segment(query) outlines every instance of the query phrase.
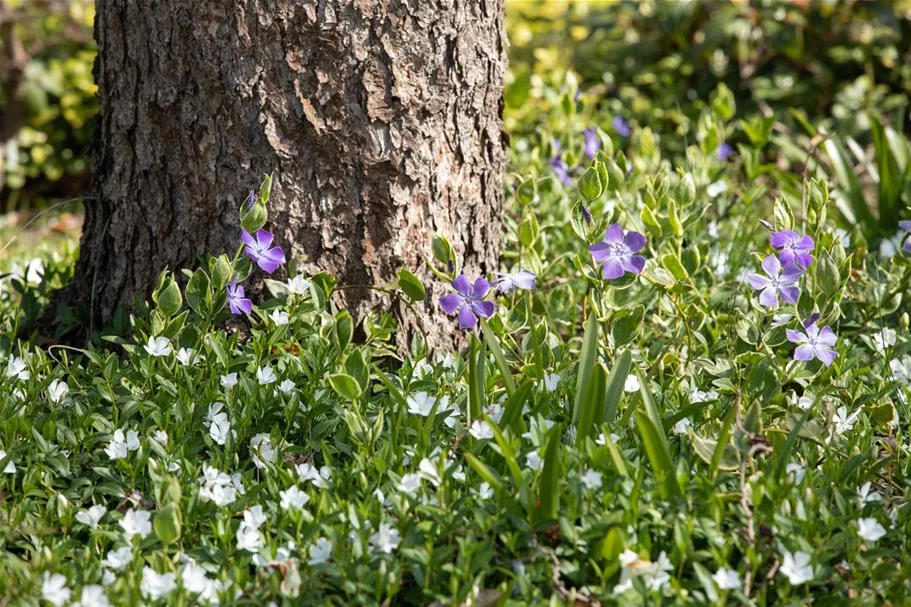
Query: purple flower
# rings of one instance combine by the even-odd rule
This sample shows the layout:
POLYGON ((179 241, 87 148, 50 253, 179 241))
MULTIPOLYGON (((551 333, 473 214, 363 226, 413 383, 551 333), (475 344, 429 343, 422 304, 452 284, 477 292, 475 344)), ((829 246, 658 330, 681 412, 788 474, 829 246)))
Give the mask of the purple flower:
POLYGON ((582 204, 581 209, 582 214, 585 221, 590 224, 592 221, 592 215, 590 209, 586 205, 582 204))
POLYGON ((791 230, 783 230, 773 233, 770 237, 770 242, 773 247, 780 249, 779 258, 783 264, 793 263, 804 269, 808 268, 813 263, 814 259, 807 251, 812 251, 815 245, 813 239, 807 235, 801 236, 791 230))
POLYGON ((767 307, 776 307, 779 302, 779 296, 787 303, 796 304, 801 290, 795 285, 804 272, 798 266, 792 263, 785 264, 783 268, 778 258, 774 255, 769 255, 762 261, 761 265, 767 276, 763 276, 757 273, 752 273, 747 276, 750 285, 757 290, 762 289, 759 299, 760 304, 767 307))
POLYGON ((524 269, 514 274, 504 273, 497 273, 498 277, 494 284, 497 290, 501 293, 510 293, 516 288, 523 290, 533 290, 536 285, 536 274, 524 269))
POLYGON ((799 344, 794 353, 794 359, 800 361, 810 361, 815 358, 821 361, 826 367, 830 366, 837 356, 836 352, 832 347, 836 345, 837 337, 829 326, 824 327, 820 330, 816 324, 817 314, 802 323, 806 333, 790 329, 786 330, 787 338, 790 342, 799 344))
POLYGON ((252 311, 252 303, 250 299, 245 298, 245 292, 243 287, 237 284, 237 277, 235 274, 227 290, 227 298, 230 310, 234 314, 239 314, 243 313, 250 314, 252 311))
POLYGON ((619 278, 627 272, 634 274, 640 274, 645 264, 645 257, 635 254, 645 246, 646 240, 642 234, 634 231, 625 232, 617 222, 608 227, 604 241, 589 246, 589 250, 596 262, 603 263, 602 272, 604 278, 610 280, 619 278))
POLYGON ((245 245, 245 251, 250 258, 264 271, 270 274, 274 272, 279 266, 285 263, 285 254, 279 246, 271 247, 274 238, 273 234, 262 229, 257 230, 255 239, 247 230, 242 228, 242 239, 245 245))
POLYGON ((585 141, 584 152, 589 159, 594 159, 601 146, 601 142, 596 132, 596 128, 591 128, 584 131, 585 141))
POLYGON ((722 142, 718 147, 715 152, 716 157, 720 162, 724 162, 728 160, 733 154, 734 150, 732 146, 726 142, 722 142))
POLYGON ((564 186, 570 186, 572 182, 569 176, 569 168, 561 156, 561 147, 559 141, 556 139, 552 139, 552 146, 553 156, 550 158, 549 163, 557 177, 564 186))
POLYGON ((251 210, 255 203, 255 192, 251 189, 247 202, 247 210, 251 210))
MULTIPOLYGON (((903 231, 911 232, 911 220, 903 220, 899 222, 899 226, 903 231)), ((902 248, 906 253, 911 253, 911 235, 906 240, 902 248)))
POLYGON ((472 286, 465 275, 460 275, 452 283, 453 288, 456 292, 445 295, 440 298, 440 306, 445 313, 450 314, 458 313, 459 329, 473 329, 477 324, 477 317, 490 318, 496 309, 493 302, 483 300, 492 286, 483 278, 479 277, 472 286))
POLYGON ((615 132, 619 135, 623 137, 628 137, 631 133, 631 129, 629 123, 623 117, 619 116, 615 116, 612 120, 612 126, 615 132))

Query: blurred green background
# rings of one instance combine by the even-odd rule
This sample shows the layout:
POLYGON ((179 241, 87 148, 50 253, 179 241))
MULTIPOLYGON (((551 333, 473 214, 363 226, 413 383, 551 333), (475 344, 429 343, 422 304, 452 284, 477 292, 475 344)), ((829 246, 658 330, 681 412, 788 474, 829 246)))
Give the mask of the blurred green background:
MULTIPOLYGON (((844 137, 860 137, 870 129, 869 116, 887 116, 898 132, 906 131, 905 107, 911 85, 911 0, 890 2, 826 1, 733 2, 729 1, 609 1, 520 0, 507 2, 507 22, 512 70, 506 96, 506 129, 514 139, 534 133, 540 115, 559 102, 559 92, 571 84, 597 102, 600 113, 622 116, 635 126, 647 126, 656 136, 662 152, 673 159, 692 143, 706 106, 721 94, 732 96, 738 118, 762 131, 762 117, 774 116, 777 128, 800 130, 801 121, 844 137)), ((0 157, 0 212, 31 212, 87 191, 90 169, 88 152, 96 107, 92 69, 95 53, 92 31, 94 4, 89 0, 0 0, 0 157)))

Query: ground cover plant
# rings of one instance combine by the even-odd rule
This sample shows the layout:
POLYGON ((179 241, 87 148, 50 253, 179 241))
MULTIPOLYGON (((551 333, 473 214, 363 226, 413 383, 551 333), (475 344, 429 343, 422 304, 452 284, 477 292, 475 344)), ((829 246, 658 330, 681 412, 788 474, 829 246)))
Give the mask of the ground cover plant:
MULTIPOLYGON (((50 345, 28 326, 71 273, 72 249, 36 253, 4 232, 0 293, 0 594, 10 604, 96 605, 291 604, 383 605, 904 604, 909 588, 908 426, 911 349, 907 300, 911 275, 908 154, 899 119, 886 111, 865 117, 873 131, 829 134, 813 125, 775 126, 740 115, 729 87, 713 88, 684 140, 665 145, 676 134, 604 109, 601 90, 565 69, 528 82, 512 145, 506 251, 498 273, 468 276, 444 234, 435 239, 425 261, 450 291, 437 302, 462 342, 454 353, 429 353, 418 331, 406 353, 396 347, 394 319, 378 312, 364 321, 359 341, 351 316, 332 301, 338 282, 329 274, 306 275, 272 238, 269 177, 249 199, 238 192, 237 252, 162 273, 153 298, 100 329, 84 347, 50 345), (249 285, 265 280, 262 296, 249 285)), ((408 267, 394 284, 378 285, 410 302, 429 296, 408 267)))

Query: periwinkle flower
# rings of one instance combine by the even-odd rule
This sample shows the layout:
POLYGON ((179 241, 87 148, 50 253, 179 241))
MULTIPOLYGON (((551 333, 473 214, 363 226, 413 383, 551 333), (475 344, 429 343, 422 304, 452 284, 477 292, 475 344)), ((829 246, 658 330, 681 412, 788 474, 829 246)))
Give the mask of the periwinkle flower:
POLYGON ((716 158, 721 162, 725 162, 733 155, 734 151, 733 147, 725 141, 721 143, 718 147, 715 152, 716 158))
POLYGON ((638 275, 643 270, 645 263, 645 257, 636 254, 646 245, 646 238, 640 233, 633 231, 624 231, 618 223, 613 223, 607 230, 604 241, 589 246, 588 248, 595 261, 602 264, 602 273, 604 278, 610 280, 619 278, 627 272, 638 275))
POLYGON ((498 292, 503 293, 509 293, 517 288, 521 290, 534 290, 536 283, 536 274, 524 269, 514 274, 506 273, 497 273, 497 279, 494 284, 498 292))
POLYGON ((591 224, 592 222, 592 214, 590 210, 586 205, 582 204, 581 207, 581 211, 584 219, 586 223, 591 224))
POLYGON ((612 120, 612 126, 615 132, 619 135, 623 137, 628 137, 631 133, 631 129, 629 124, 627 120, 620 116, 615 116, 612 120))
POLYGON ((591 128, 584 131, 585 142, 584 151, 585 155, 590 159, 594 159, 601 146, 601 142, 598 136, 595 128, 591 128))
POLYGON ((445 295, 440 298, 440 306, 446 314, 458 314, 460 329, 473 329, 477 324, 478 316, 486 319, 491 317, 495 310, 495 303, 488 301, 483 301, 492 286, 484 278, 480 277, 471 285, 466 275, 460 275, 452 283, 452 287, 456 292, 445 295))
POLYGON ((770 242, 773 247, 780 249, 779 256, 780 261, 785 264, 793 263, 804 269, 809 267, 813 263, 814 259, 808 251, 812 251, 815 247, 813 239, 807 235, 800 236, 795 232, 791 230, 782 230, 774 233, 770 236, 770 242))
POLYGON ((255 191, 251 190, 248 197, 247 202, 247 210, 251 210, 255 203, 255 191))
POLYGON ((761 265, 767 276, 756 273, 752 273, 747 276, 749 284, 755 289, 762 291, 759 297, 760 304, 766 307, 777 307, 780 298, 787 303, 796 304, 801 290, 795 285, 804 272, 798 266, 792 263, 788 263, 783 266, 776 255, 769 255, 762 261, 761 265))
MULTIPOLYGON (((911 220, 903 220, 899 222, 899 226, 903 231, 911 232, 911 220)), ((911 235, 905 241, 902 248, 903 252, 911 253, 911 235)))
POLYGON ((552 169, 557 177, 564 186, 570 186, 572 182, 569 176, 569 168, 565 161, 562 159, 560 143, 556 138, 552 142, 552 147, 553 155, 549 161, 552 169))
POLYGON ((230 310, 234 314, 239 314, 244 313, 249 315, 252 311, 252 302, 245 297, 245 292, 242 285, 237 284, 237 277, 235 274, 227 290, 227 298, 230 310))
POLYGON ((255 239, 247 230, 242 228, 242 239, 245 245, 245 251, 250 258, 264 271, 270 274, 274 272, 279 266, 285 263, 285 254, 279 246, 271 247, 274 238, 273 234, 261 228, 257 231, 255 239))
POLYGON ((837 340, 836 336, 829 326, 819 329, 816 323, 818 315, 814 315, 803 322, 804 332, 788 329, 786 330, 787 338, 790 342, 799 344, 794 353, 794 359, 800 361, 810 361, 814 359, 820 360, 826 367, 830 366, 838 354, 833 348, 837 340))

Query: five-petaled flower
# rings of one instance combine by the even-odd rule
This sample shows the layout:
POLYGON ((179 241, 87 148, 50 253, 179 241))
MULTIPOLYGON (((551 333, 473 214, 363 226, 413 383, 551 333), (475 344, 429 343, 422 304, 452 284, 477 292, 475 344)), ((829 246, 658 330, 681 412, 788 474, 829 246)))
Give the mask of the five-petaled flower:
POLYGON ((533 290, 536 285, 536 274, 524 269, 514 274, 506 273, 497 273, 497 278, 494 284, 498 292, 503 293, 509 293, 517 288, 523 290, 533 290))
POLYGON ((760 304, 767 307, 776 307, 779 302, 779 295, 787 303, 796 304, 800 294, 800 290, 796 285, 803 272, 796 264, 788 263, 783 266, 775 255, 769 255, 762 261, 761 265, 767 276, 756 273, 751 273, 746 277, 753 288, 762 291, 759 298, 760 304))
POLYGON ((550 158, 549 163, 557 177, 564 186, 570 186, 572 182, 569 176, 569 168, 565 161, 562 158, 560 142, 555 138, 552 142, 552 148, 553 156, 550 158))
POLYGON ((484 278, 480 277, 471 285, 466 275, 460 275, 452 283, 453 288, 456 292, 445 295, 440 298, 440 306, 446 314, 458 314, 460 329, 472 329, 476 327, 479 316, 486 319, 491 317, 495 310, 495 303, 488 301, 483 301, 490 289, 490 285, 484 278))
POLYGON ((239 314, 244 313, 249 315, 252 311, 252 304, 251 300, 245 297, 245 292, 242 285, 237 284, 237 276, 234 276, 227 290, 227 298, 230 310, 234 314, 239 314))
POLYGON ((829 326, 818 329, 816 322, 816 315, 803 322, 805 333, 790 329, 786 329, 787 339, 793 343, 799 344, 794 353, 794 359, 800 361, 810 361, 818 358, 826 367, 830 366, 838 354, 833 348, 837 340, 836 336, 829 326))
POLYGON ((800 236, 795 232, 791 230, 783 230, 773 233, 770 237, 770 242, 773 247, 780 249, 779 258, 783 264, 793 263, 802 268, 806 269, 813 263, 814 259, 808 251, 812 251, 815 247, 813 239, 807 235, 800 236))
POLYGON ((273 234, 261 228, 257 230, 255 238, 247 230, 242 228, 242 239, 245 246, 245 251, 250 258, 264 271, 270 274, 274 272, 279 266, 285 263, 285 254, 279 246, 271 247, 274 238, 273 234))
POLYGON ((645 264, 645 257, 636 254, 646 245, 646 238, 641 234, 634 231, 624 231, 618 223, 613 223, 607 230, 604 241, 588 246, 589 250, 596 262, 602 263, 602 273, 604 278, 610 280, 619 278, 627 272, 639 275, 643 269, 645 264))
POLYGON ((619 135, 623 137, 628 137, 631 133, 631 129, 629 124, 627 120, 620 116, 615 116, 612 120, 612 126, 615 132, 619 135))

